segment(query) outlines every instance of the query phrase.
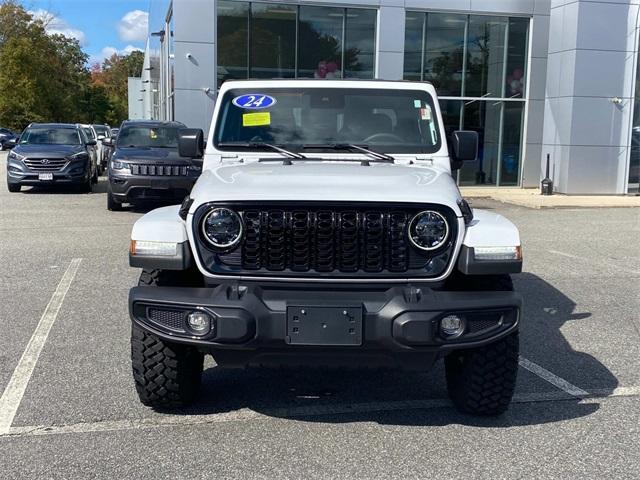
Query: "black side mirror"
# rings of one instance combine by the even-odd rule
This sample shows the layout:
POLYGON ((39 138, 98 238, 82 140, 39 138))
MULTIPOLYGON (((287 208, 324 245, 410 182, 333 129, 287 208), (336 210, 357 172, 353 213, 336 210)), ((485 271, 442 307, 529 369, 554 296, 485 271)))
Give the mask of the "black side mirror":
POLYGON ((86 145, 89 146, 93 146, 97 145, 97 142, 94 140, 90 140, 86 142, 86 145))
POLYGON ((102 144, 105 146, 111 147, 114 145, 113 140, 113 139, 109 137, 105 137, 102 141, 102 144))
POLYGON ((202 129, 195 129, 185 128, 179 130, 178 145, 178 149, 180 157, 195 158, 202 158, 204 155, 204 135, 202 129))
POLYGON ((451 151, 452 161, 458 162, 469 161, 473 161, 477 159, 478 149, 478 133, 474 131, 459 130, 452 133, 451 140, 452 153, 451 151))

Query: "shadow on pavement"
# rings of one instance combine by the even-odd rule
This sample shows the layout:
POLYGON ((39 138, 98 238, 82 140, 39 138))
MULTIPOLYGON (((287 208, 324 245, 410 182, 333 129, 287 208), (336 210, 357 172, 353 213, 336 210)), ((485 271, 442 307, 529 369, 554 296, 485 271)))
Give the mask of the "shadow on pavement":
MULTIPOLYGON (((440 408, 437 399, 447 398, 442 362, 438 362, 432 371, 427 373, 406 372, 394 370, 278 370, 262 369, 230 370, 213 367, 205 370, 198 404, 174 413, 195 415, 228 412, 246 408, 271 416, 317 422, 336 422, 370 421, 385 424, 412 425, 443 425, 455 423, 488 427, 502 427, 548 423, 587 416, 599 409, 598 403, 581 404, 577 398, 541 404, 529 403, 513 405, 508 413, 498 418, 481 418, 460 414, 451 407, 440 408), (421 401, 436 400, 435 407, 426 409, 385 407, 384 402, 421 401), (348 413, 348 405, 381 404, 361 413, 348 413), (340 414, 332 414, 332 406, 339 406, 340 414), (305 407, 318 409, 309 413, 305 407)), ((580 378, 598 378, 598 388, 611 391, 618 385, 617 379, 604 365, 591 355, 573 350, 560 331, 565 322, 575 322, 590 317, 590 312, 576 312, 574 301, 536 275, 524 273, 516 276, 516 288, 525 297, 525 309, 521 332, 521 353, 568 381, 580 387, 580 378), (553 359, 554 367, 549 367, 545 359, 553 359), (563 371, 557 372, 556 365, 565 365, 563 371)), ((535 390, 529 388, 516 393, 548 392, 561 393, 557 388, 535 377, 535 390)), ((530 375, 520 370, 520 376, 530 375)))

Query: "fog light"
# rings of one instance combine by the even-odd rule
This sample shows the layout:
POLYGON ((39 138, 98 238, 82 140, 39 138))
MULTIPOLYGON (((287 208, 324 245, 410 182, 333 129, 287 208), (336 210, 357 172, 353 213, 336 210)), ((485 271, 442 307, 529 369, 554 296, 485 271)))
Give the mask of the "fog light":
POLYGON ((463 318, 457 315, 447 315, 440 320, 440 331, 443 336, 448 339, 457 337, 461 335, 464 331, 465 323, 463 318))
POLYGON ((209 332, 211 328, 211 317, 207 314, 203 312, 191 312, 187 317, 187 323, 189 328, 192 332, 196 334, 201 335, 205 334, 209 332))

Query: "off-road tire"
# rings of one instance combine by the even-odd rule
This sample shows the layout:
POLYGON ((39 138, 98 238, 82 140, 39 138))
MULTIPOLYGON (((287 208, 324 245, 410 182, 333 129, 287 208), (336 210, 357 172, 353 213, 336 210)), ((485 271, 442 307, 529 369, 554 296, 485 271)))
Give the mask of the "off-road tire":
POLYGON ((83 193, 91 193, 93 185, 92 181, 92 177, 90 173, 86 180, 82 180, 84 181, 78 186, 79 191, 83 193))
POLYGON ((193 402, 199 390, 203 368, 203 354, 193 347, 166 342, 158 337, 143 330, 133 324, 131 336, 131 353, 132 367, 136 390, 140 400, 144 405, 160 409, 176 408, 188 405, 193 402))
POLYGON ((118 202, 114 197, 110 189, 107 192, 107 209, 110 211, 122 211, 123 209, 122 203, 118 202))
POLYGON ((9 192, 14 193, 20 192, 21 188, 21 185, 19 184, 15 184, 7 183, 7 187, 9 192))
POLYGON ((445 358, 445 368, 448 392, 450 397, 456 408, 462 412, 478 415, 499 415, 507 410, 514 393, 516 382, 518 366, 519 340, 517 331, 493 343, 483 347, 455 352, 445 358))
MULTIPOLYGON (((519 336, 517 331, 497 341, 483 347, 453 352, 445 358, 445 371, 449 395, 457 409, 465 413, 480 415, 499 415, 507 410, 515 389, 518 368, 519 348, 519 336)), ((513 291, 513 283, 510 275, 481 275, 477 276, 456 274, 449 285, 451 290, 464 291, 513 291)))

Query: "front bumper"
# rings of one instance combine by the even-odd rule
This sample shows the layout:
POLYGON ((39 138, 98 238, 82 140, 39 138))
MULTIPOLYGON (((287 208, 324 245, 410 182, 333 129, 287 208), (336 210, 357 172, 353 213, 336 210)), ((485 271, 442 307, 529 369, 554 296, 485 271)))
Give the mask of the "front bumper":
POLYGON ((148 200, 171 199, 182 200, 191 190, 199 175, 194 173, 186 176, 146 176, 123 175, 117 174, 110 170, 109 177, 109 182, 112 194, 120 203, 126 203, 137 200, 148 200))
POLYGON ((7 182, 10 184, 17 184, 25 186, 35 186, 65 184, 79 184, 84 182, 90 174, 89 162, 86 160, 76 160, 70 161, 59 170, 55 171, 43 171, 39 172, 30 169, 21 161, 9 159, 7 163, 7 182), (39 180, 39 173, 52 173, 53 180, 39 180))
POLYGON ((226 284, 210 288, 156 287, 135 287, 130 290, 129 305, 132 321, 142 328, 169 341, 193 345, 213 354, 219 365, 242 366, 249 364, 353 365, 357 364, 395 366, 424 369, 432 362, 450 351, 486 345, 518 329, 522 300, 519 294, 512 292, 447 292, 409 286, 396 286, 387 288, 353 287, 336 289, 305 287, 282 288, 251 285, 226 284), (362 312, 359 343, 354 345, 324 344, 299 345, 292 340, 291 311, 303 307, 316 310, 320 307, 362 312), (215 327, 212 333, 202 336, 192 335, 186 325, 186 315, 195 310, 207 311, 214 319, 215 327), (450 313, 464 316, 466 326, 465 333, 449 341, 439 333, 439 320, 450 313))

